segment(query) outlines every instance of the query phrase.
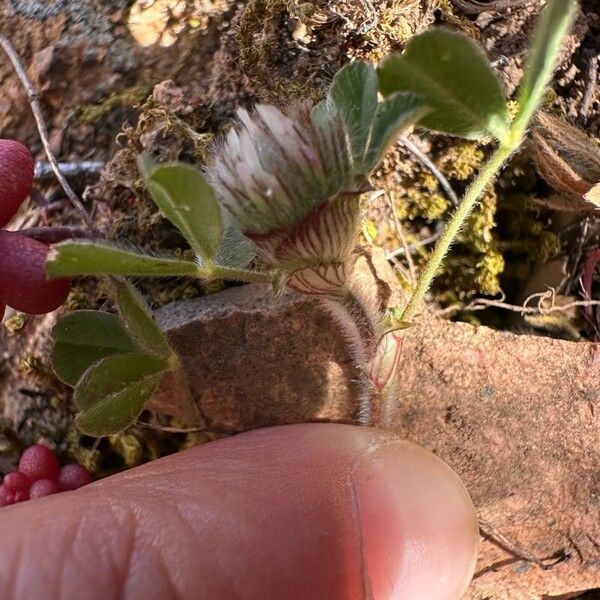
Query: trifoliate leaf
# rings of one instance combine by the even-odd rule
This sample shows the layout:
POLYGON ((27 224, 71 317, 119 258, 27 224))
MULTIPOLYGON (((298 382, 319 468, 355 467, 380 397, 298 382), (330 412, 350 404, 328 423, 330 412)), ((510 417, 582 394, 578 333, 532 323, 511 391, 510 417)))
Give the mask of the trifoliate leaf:
POLYGON ((146 184, 155 202, 169 220, 179 229, 194 251, 205 261, 211 261, 221 245, 223 237, 223 222, 220 207, 214 192, 200 171, 192 166, 180 163, 158 165, 145 174, 146 184))
POLYGON ((380 92, 385 96, 401 90, 416 93, 431 110, 419 121, 423 126, 432 130, 469 139, 478 139, 491 134, 502 140, 508 132, 508 117, 505 97, 498 79, 483 52, 465 35, 442 29, 434 29, 412 38, 403 54, 392 55, 383 60, 379 68, 380 92))
POLYGON ((100 436, 121 432, 134 423, 160 382, 164 368, 164 361, 142 354, 127 354, 107 357, 88 369, 75 389, 74 400, 81 412, 78 416, 76 422, 81 431, 89 435, 100 436))
POLYGON ((53 330, 54 345, 51 358, 53 369, 59 379, 70 386, 75 386, 83 374, 90 366, 111 355, 134 352, 138 350, 118 317, 112 314, 89 310, 81 310, 69 314, 59 320, 53 330))

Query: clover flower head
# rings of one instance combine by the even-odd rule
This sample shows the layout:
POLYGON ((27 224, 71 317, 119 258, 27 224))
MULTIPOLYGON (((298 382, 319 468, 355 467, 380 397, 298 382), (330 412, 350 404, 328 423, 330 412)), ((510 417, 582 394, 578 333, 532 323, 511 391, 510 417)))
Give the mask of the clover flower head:
POLYGON ((346 131, 340 117, 329 113, 325 119, 305 104, 293 108, 289 116, 272 105, 258 105, 250 112, 244 109, 238 111, 238 123, 229 132, 217 151, 209 175, 224 207, 232 216, 242 232, 256 244, 270 263, 290 273, 308 267, 343 263, 354 246, 358 227, 358 186, 353 169, 351 153, 346 131))

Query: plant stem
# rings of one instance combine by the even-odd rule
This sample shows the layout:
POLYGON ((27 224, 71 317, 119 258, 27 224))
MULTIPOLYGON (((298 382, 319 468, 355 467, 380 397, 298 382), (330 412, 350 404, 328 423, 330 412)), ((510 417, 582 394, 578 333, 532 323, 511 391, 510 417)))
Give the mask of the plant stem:
POLYGON ((518 147, 521 141, 513 138, 509 143, 500 145, 492 156, 483 167, 475 180, 467 190, 458 208, 448 223, 443 235, 439 239, 433 252, 425 268, 418 284, 401 316, 401 320, 410 321, 420 308, 425 296, 441 265, 443 260, 455 238, 483 192, 494 179, 503 165, 518 147))
POLYGON ((206 274, 200 276, 201 278, 208 278, 209 280, 220 279, 232 280, 246 282, 270 283, 273 278, 273 274, 266 272, 261 272, 229 267, 215 264, 207 277, 206 274))

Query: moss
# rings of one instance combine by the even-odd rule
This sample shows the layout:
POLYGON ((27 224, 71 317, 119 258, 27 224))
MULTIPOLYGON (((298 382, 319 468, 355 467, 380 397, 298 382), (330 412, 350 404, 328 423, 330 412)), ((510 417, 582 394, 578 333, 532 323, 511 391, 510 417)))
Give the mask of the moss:
POLYGON ((505 268, 505 261, 503 255, 493 248, 489 248, 483 255, 476 265, 476 269, 474 277, 474 281, 483 294, 496 295, 501 292, 500 278, 505 268))
POLYGON ((459 239, 474 252, 484 254, 494 245, 494 229, 496 225, 497 198, 495 190, 496 189, 492 188, 487 190, 484 196, 468 218, 465 228, 459 239))
POLYGON ((365 53, 365 57, 374 62, 379 62, 384 56, 393 51, 402 49, 414 34, 422 29, 424 21, 430 22, 431 7, 424 10, 420 0, 390 0, 382 8, 378 8, 378 14, 372 28, 364 36, 370 47, 365 53))
POLYGON ((84 124, 94 124, 113 110, 118 107, 132 107, 141 103, 151 90, 151 84, 140 84, 126 88, 122 90, 113 92, 106 98, 99 103, 85 105, 80 108, 79 115, 79 121, 84 124))
POLYGON ((282 0, 249 0, 245 5, 239 19, 237 37, 243 69, 255 69, 261 63, 268 61, 270 51, 269 28, 273 25, 273 21, 279 21, 286 16, 287 9, 286 2, 282 0))
POLYGON ((63 308, 68 312, 72 312, 78 310, 87 310, 95 308, 94 296, 90 294, 90 286, 84 286, 76 285, 72 288, 63 308))
POLYGON ((449 147, 442 152, 438 159, 439 166, 448 178, 460 181, 465 181, 472 178, 484 161, 486 154, 482 146, 474 142, 467 141, 456 144, 449 147))
POLYGON ((449 256, 442 272, 436 281, 434 289, 438 301, 445 306, 459 302, 464 302, 477 295, 497 295, 501 290, 501 277, 505 268, 504 256, 496 250, 492 248, 481 254, 453 254, 449 256))
POLYGON ((27 315, 23 313, 18 313, 8 319, 3 323, 8 332, 12 335, 16 334, 23 329, 29 320, 27 315))
POLYGON ((144 456, 142 444, 136 435, 129 433, 123 433, 121 434, 109 436, 108 441, 112 450, 121 456, 125 467, 130 468, 138 465, 142 463, 144 456))
POLYGON ((316 102, 322 97, 323 77, 321 66, 316 64, 306 64, 298 65, 298 45, 291 34, 290 23, 291 19, 297 19, 310 29, 321 21, 324 15, 316 4, 289 0, 250 0, 244 6, 239 16, 236 31, 236 49, 239 54, 238 62, 244 74, 248 77, 261 100, 282 103, 292 100, 309 100, 316 102))
POLYGON ((440 192, 437 180, 433 177, 429 171, 419 171, 412 179, 406 188, 404 194, 398 197, 394 205, 397 218, 401 220, 423 218, 429 221, 434 221, 443 217, 446 213, 450 206, 448 199, 440 192))
MULTIPOLYGON (((138 154, 146 152, 158 162, 180 161, 204 165, 209 159, 209 147, 215 138, 212 132, 202 130, 210 116, 210 108, 203 106, 183 118, 151 97, 141 106, 136 126, 125 126, 121 137, 126 143, 126 148, 117 153, 104 171, 100 182, 86 193, 87 200, 106 203, 110 210, 110 219, 107 237, 113 240, 124 240, 149 252, 193 258, 188 246, 182 236, 163 215, 151 198, 139 175, 135 159, 138 154)), ((205 290, 199 281, 175 279, 141 280, 139 285, 153 305, 162 305, 171 300, 196 297, 205 290)))
POLYGON ((48 368, 41 357, 32 353, 24 353, 20 358, 18 367, 20 372, 24 375, 38 380, 46 378, 48 374, 48 368))

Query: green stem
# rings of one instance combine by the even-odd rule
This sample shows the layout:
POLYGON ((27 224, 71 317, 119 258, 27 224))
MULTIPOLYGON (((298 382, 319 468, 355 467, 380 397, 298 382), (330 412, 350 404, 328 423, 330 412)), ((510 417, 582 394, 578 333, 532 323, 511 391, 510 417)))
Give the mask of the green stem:
POLYGON ((500 145, 492 156, 483 167, 475 180, 467 190, 457 210, 448 223, 445 232, 439 240, 423 272, 420 280, 401 316, 401 320, 410 321, 418 311, 450 247, 481 195, 487 187, 495 178, 500 169, 520 144, 521 139, 512 138, 508 144, 500 145))
POLYGON ((217 279, 222 279, 246 282, 271 283, 274 274, 267 272, 261 272, 235 268, 214 264, 207 277, 206 270, 200 274, 200 278, 212 280, 217 279))

